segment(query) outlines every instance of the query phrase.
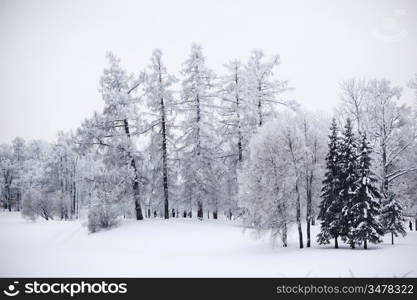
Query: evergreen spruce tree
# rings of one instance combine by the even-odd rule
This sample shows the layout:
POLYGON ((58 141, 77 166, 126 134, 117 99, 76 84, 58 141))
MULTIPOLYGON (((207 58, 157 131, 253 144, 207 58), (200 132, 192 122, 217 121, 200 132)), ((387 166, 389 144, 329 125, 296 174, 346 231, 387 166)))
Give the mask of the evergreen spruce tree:
POLYGON ((322 200, 320 206, 320 211, 318 217, 321 221, 321 231, 318 236, 318 240, 319 244, 328 244, 334 237, 335 244, 335 248, 338 248, 338 241, 340 224, 339 224, 341 208, 341 204, 338 195, 338 180, 340 167, 339 152, 340 141, 338 135, 338 130, 336 120, 333 118, 330 129, 328 149, 328 153, 326 157, 326 167, 325 178, 323 182, 322 192, 321 196, 322 200))
POLYGON ((341 143, 340 151, 340 160, 341 166, 339 174, 339 192, 340 202, 337 206, 342 205, 341 218, 338 222, 340 226, 342 240, 350 244, 351 248, 355 248, 355 213, 353 209, 354 202, 358 188, 357 185, 359 175, 358 172, 358 166, 357 143, 352 128, 352 121, 348 118, 346 122, 341 143))
POLYGON ((370 155, 372 151, 369 145, 365 134, 362 136, 359 148, 358 170, 359 176, 357 183, 358 189, 357 187, 356 195, 352 209, 352 214, 354 218, 354 229, 351 233, 352 242, 356 243, 360 246, 363 242, 364 249, 367 249, 368 242, 375 243, 381 243, 381 237, 384 233, 383 228, 378 218, 380 214, 380 205, 379 203, 380 195, 377 189, 373 184, 377 181, 374 177, 374 175, 370 169, 371 167, 371 159, 370 155))
POLYGON ((386 233, 391 233, 391 243, 394 244, 394 236, 396 237, 400 234, 405 237, 406 233, 404 226, 405 219, 403 215, 403 210, 400 204, 397 200, 396 196, 393 192, 389 192, 388 197, 383 206, 382 213, 382 224, 384 229, 386 233))

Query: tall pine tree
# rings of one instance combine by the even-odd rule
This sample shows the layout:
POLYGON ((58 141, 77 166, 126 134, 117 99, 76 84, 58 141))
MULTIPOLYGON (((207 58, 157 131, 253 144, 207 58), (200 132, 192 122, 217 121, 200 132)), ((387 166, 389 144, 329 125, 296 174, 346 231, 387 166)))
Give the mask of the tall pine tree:
POLYGON ((378 219, 380 214, 380 207, 379 203, 380 195, 377 188, 373 185, 378 181, 374 177, 374 175, 371 170, 371 159, 370 155, 372 151, 369 145, 365 134, 362 134, 359 150, 359 159, 358 170, 359 176, 357 184, 356 196, 351 210, 354 217, 354 225, 350 235, 351 243, 363 244, 365 249, 367 249, 368 241, 372 243, 381 243, 381 236, 384 232, 381 224, 378 219))
POLYGON ((340 234, 340 224, 341 216, 340 214, 342 206, 339 200, 338 193, 338 182, 340 167, 339 153, 340 141, 338 135, 338 130, 336 120, 333 118, 330 129, 328 149, 328 153, 326 157, 326 167, 325 178, 323 181, 323 185, 321 197, 322 199, 320 206, 320 211, 318 217, 321 221, 321 231, 318 236, 318 242, 321 244, 328 244, 334 237, 335 244, 335 248, 338 248, 338 238, 340 234))
POLYGON ((359 175, 358 172, 358 167, 357 142, 354 135, 352 127, 352 122, 349 117, 346 122, 341 143, 340 151, 340 160, 341 166, 339 174, 339 195, 341 204, 343 205, 341 223, 340 229, 342 234, 342 240, 349 243, 351 248, 355 248, 354 232, 355 224, 355 213, 353 207, 357 190, 357 183, 359 175))

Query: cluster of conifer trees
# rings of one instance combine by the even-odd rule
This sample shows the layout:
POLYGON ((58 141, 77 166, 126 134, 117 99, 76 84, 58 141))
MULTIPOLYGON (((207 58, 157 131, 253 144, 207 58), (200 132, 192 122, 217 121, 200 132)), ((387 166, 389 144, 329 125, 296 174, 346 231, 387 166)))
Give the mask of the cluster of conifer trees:
POLYGON ((321 221, 321 231, 318 236, 318 243, 327 244, 334 238, 335 248, 338 248, 338 238, 347 243, 353 248, 357 245, 363 245, 366 250, 369 243, 380 243, 382 235, 390 232, 393 245, 395 236, 406 234, 403 225, 404 220, 401 206, 397 201, 394 193, 389 190, 388 186, 382 185, 380 189, 376 187, 378 182, 371 170, 371 154, 372 150, 365 134, 360 134, 359 138, 353 133, 351 120, 347 119, 344 128, 340 134, 335 119, 333 120, 329 137, 328 152, 326 158, 326 169, 322 192, 319 217, 321 221))

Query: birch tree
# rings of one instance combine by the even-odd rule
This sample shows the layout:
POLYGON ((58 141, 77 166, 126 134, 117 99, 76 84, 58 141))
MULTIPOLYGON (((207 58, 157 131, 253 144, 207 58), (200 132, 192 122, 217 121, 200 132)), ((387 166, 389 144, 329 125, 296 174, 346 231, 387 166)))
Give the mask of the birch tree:
POLYGON ((249 145, 250 150, 248 159, 244 161, 243 168, 239 176, 239 190, 240 206, 244 208, 245 214, 245 227, 254 228, 258 235, 269 234, 274 243, 279 237, 284 248, 288 245, 287 239, 289 227, 294 221, 291 209, 293 206, 294 186, 293 182, 289 177, 283 175, 288 173, 291 162, 282 140, 282 136, 277 134, 278 125, 270 122, 251 138, 249 145))

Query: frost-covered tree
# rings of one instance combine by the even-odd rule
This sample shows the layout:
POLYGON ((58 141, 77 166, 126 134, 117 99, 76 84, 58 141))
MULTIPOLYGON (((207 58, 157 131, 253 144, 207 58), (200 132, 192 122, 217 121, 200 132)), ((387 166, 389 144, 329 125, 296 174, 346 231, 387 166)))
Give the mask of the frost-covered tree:
POLYGON ((276 55, 269 59, 265 59, 264 51, 258 50, 254 50, 246 66, 248 97, 248 105, 252 106, 251 110, 253 113, 251 120, 251 125, 255 127, 260 126, 265 122, 265 118, 273 114, 276 104, 283 104, 287 105, 288 103, 281 98, 281 93, 287 90, 287 82, 274 78, 275 69, 280 63, 280 57, 276 55))
POLYGON ((4 208, 10 211, 12 210, 13 193, 12 192, 12 185, 16 177, 15 170, 13 164, 13 151, 11 146, 6 144, 2 144, 4 145, 0 145, 0 168, 1 176, 0 180, 1 186, 1 194, 4 208))
POLYGON ((377 243, 381 242, 381 236, 383 235, 384 231, 379 219, 380 213, 380 195, 377 187, 375 187, 376 180, 371 170, 371 149, 365 134, 363 134, 359 145, 358 170, 359 175, 355 195, 354 203, 351 209, 354 216, 353 232, 350 238, 352 239, 351 243, 355 243, 359 245, 363 244, 365 249, 367 249, 368 242, 373 243, 377 243))
POLYGON ((382 210, 382 214, 381 221, 384 228, 385 232, 391 234, 391 243, 394 244, 394 238, 400 235, 405 236, 406 232, 404 226, 405 219, 403 215, 403 209, 401 205, 398 201, 394 193, 390 192, 387 199, 384 200, 382 210))
POLYGON ((416 99, 417 101, 417 74, 415 74, 413 79, 409 81, 408 86, 409 88, 413 89, 415 94, 416 99))
POLYGON ((321 198, 322 199, 320 204, 318 217, 321 221, 321 227, 318 239, 319 244, 328 244, 332 238, 335 242, 335 248, 338 248, 338 239, 341 234, 341 229, 342 225, 341 220, 342 216, 341 213, 343 205, 339 196, 339 182, 341 169, 340 152, 340 141, 339 132, 337 126, 336 119, 333 118, 330 130, 328 148, 328 152, 325 159, 326 163, 326 169, 324 177, 321 198))
POLYGON ((100 81, 100 90, 104 103, 104 108, 102 114, 95 113, 91 119, 86 120, 78 131, 78 143, 82 146, 81 151, 92 146, 97 147, 109 169, 119 169, 123 175, 126 169, 129 170, 128 178, 131 184, 136 216, 137 221, 143 219, 141 200, 141 193, 140 189, 146 179, 141 172, 141 155, 137 148, 135 137, 142 133, 143 121, 139 119, 140 116, 137 110, 138 97, 134 97, 134 92, 142 82, 142 79, 134 80, 132 76, 128 76, 123 68, 121 68, 119 59, 112 54, 107 55, 110 65, 105 71, 100 81))
POLYGON ((396 179, 412 171, 417 170, 417 164, 412 164, 408 166, 403 166, 399 163, 404 153, 410 150, 416 139, 416 134, 409 127, 409 110, 403 105, 398 104, 398 100, 401 95, 401 88, 397 87, 392 87, 388 80, 372 80, 369 84, 369 117, 370 123, 368 136, 375 141, 375 150, 378 155, 378 172, 377 174, 380 178, 382 195, 387 198, 390 184, 396 179))
POLYGON ((184 186, 183 190, 187 193, 184 197, 196 202, 198 218, 203 219, 203 208, 204 204, 209 202, 215 193, 217 179, 214 171, 214 167, 217 147, 215 136, 215 128, 213 124, 215 121, 213 97, 212 91, 214 74, 206 65, 201 47, 193 44, 189 58, 183 63, 182 76, 181 110, 183 113, 183 121, 181 127, 183 134, 179 139, 181 150, 181 172, 182 182, 184 186))
POLYGON ((357 132, 365 132, 367 124, 367 102, 369 98, 368 87, 368 82, 364 79, 360 79, 352 78, 344 81, 340 84, 342 105, 338 109, 339 114, 349 116, 353 121, 355 125, 357 132))
POLYGON ((248 110, 251 106, 248 107, 248 101, 246 73, 240 61, 234 60, 225 65, 226 73, 221 79, 220 85, 221 111, 221 122, 223 126, 224 138, 227 139, 230 144, 231 151, 230 155, 233 155, 236 161, 241 162, 243 161, 244 149, 250 136, 250 131, 248 121, 248 110))
POLYGON ((291 212, 291 208, 293 205, 292 197, 294 196, 294 182, 287 177, 290 164, 291 163, 281 135, 276 134, 279 127, 276 123, 270 123, 259 130, 258 134, 254 135, 250 141, 249 147, 250 149, 248 158, 244 163, 243 169, 240 173, 239 180, 239 190, 240 206, 244 208, 245 214, 245 227, 254 228, 258 234, 270 234, 273 242, 280 237, 283 246, 287 247, 287 238, 289 225, 294 222, 291 212))
POLYGON ((296 212, 296 221, 298 229, 299 243, 299 247, 303 249, 303 236, 301 222, 301 195, 300 188, 301 190, 302 171, 301 169, 304 164, 305 158, 305 137, 303 133, 297 125, 297 119, 293 118, 289 118, 285 115, 280 117, 284 119, 282 124, 281 124, 283 132, 282 137, 284 142, 285 148, 289 155, 292 168, 292 172, 287 175, 292 175, 294 178, 295 204, 296 212))
POLYGON ((13 157, 12 159, 13 163, 13 167, 15 174, 15 179, 12 185, 13 190, 16 209, 18 211, 20 210, 23 191, 22 187, 24 172, 24 163, 26 159, 26 143, 24 139, 20 137, 16 137, 12 142, 13 153, 13 157))
POLYGON ((49 193, 55 193, 55 197, 60 200, 56 204, 56 208, 60 211, 59 214, 61 219, 75 218, 78 214, 78 195, 77 191, 78 187, 78 168, 79 156, 75 149, 76 145, 71 133, 66 134, 61 131, 58 135, 57 142, 51 145, 50 153, 44 163, 45 168, 42 177, 42 188, 49 193))
POLYGON ((22 137, 17 137, 12 141, 11 145, 0 145, 0 193, 3 206, 10 211, 13 209, 19 211, 21 207, 22 193, 23 195, 24 172, 24 166, 26 158, 26 146, 25 141, 22 137))
POLYGON ((27 142, 26 153, 26 158, 24 164, 24 170, 21 183, 21 188, 25 191, 35 188, 42 189, 44 185, 50 181, 48 180, 53 180, 56 178, 46 178, 44 175, 47 168, 47 162, 51 159, 52 155, 52 145, 44 141, 36 140, 27 142))
POLYGON ((304 152, 304 137, 301 130, 297 126, 295 117, 283 113, 277 121, 267 123, 259 129, 258 133, 254 135, 250 141, 248 161, 244 161, 244 166, 239 178, 239 193, 241 200, 241 206, 244 207, 246 213, 245 218, 246 226, 253 226, 258 233, 270 233, 274 241, 279 235, 285 247, 287 243, 287 231, 290 224, 296 222, 299 235, 299 247, 303 248, 303 239, 301 225, 301 215, 300 188, 301 174, 300 169, 304 152))
POLYGON ((145 91, 148 101, 148 106, 155 115, 152 121, 151 127, 157 127, 157 136, 153 136, 151 142, 152 152, 159 157, 154 157, 153 163, 154 171, 161 174, 160 190, 162 191, 164 207, 164 218, 169 219, 169 187, 172 183, 170 181, 168 144, 174 140, 171 132, 174 125, 169 116, 172 115, 175 104, 171 88, 176 79, 172 76, 168 74, 165 66, 162 61, 162 52, 158 49, 153 52, 150 65, 149 70, 146 74, 145 91))
POLYGON ((36 188, 28 189, 23 196, 22 216, 29 219, 34 221, 39 216, 46 220, 52 220, 56 211, 55 206, 54 196, 50 193, 45 192, 40 190, 36 188))
POLYGON ((323 174, 323 164, 325 156, 326 146, 325 141, 327 122, 328 121, 318 115, 300 111, 298 113, 297 122, 303 135, 304 141, 304 152, 301 166, 302 180, 302 186, 305 191, 306 224, 307 247, 311 247, 311 225, 315 224, 316 213, 317 209, 316 196, 319 196, 323 174))
POLYGON ((221 134, 222 149, 221 159, 218 170, 221 174, 221 198, 223 198, 223 208, 227 210, 229 219, 237 208, 237 194, 238 192, 237 179, 238 170, 241 168, 244 158, 247 154, 247 149, 248 141, 253 132, 250 126, 250 112, 248 111, 252 106, 248 105, 247 82, 245 67, 236 59, 224 65, 227 73, 220 77, 219 88, 218 94, 220 99, 219 109, 220 121, 218 132, 221 134))
POLYGON ((88 213, 88 229, 91 234, 102 229, 108 229, 117 225, 122 214, 122 206, 119 204, 123 201, 124 195, 129 194, 127 191, 128 186, 123 177, 121 177, 119 172, 112 170, 108 170, 103 164, 94 171, 94 180, 95 190, 94 199, 88 213))

